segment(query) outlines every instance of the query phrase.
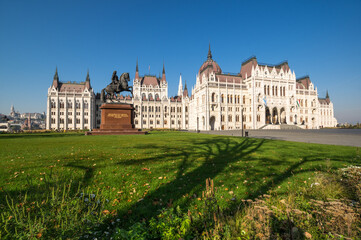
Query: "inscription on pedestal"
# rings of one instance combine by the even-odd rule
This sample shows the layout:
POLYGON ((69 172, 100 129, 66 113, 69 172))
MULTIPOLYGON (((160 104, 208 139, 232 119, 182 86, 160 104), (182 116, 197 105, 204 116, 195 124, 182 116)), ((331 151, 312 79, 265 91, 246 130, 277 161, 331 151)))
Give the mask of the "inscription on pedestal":
POLYGON ((127 117, 129 117, 128 114, 120 114, 110 113, 106 116, 115 118, 119 119, 127 117))

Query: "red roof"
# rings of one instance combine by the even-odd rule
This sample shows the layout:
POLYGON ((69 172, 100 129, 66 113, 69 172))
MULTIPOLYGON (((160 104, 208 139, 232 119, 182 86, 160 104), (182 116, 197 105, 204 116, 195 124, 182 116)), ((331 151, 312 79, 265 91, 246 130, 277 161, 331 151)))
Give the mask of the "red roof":
POLYGON ((141 81, 141 85, 149 85, 147 86, 152 85, 153 87, 158 86, 159 86, 159 82, 160 82, 158 78, 155 76, 144 76, 141 81))
POLYGON ((80 93, 84 91, 86 87, 85 83, 59 83, 59 92, 75 92, 80 93))

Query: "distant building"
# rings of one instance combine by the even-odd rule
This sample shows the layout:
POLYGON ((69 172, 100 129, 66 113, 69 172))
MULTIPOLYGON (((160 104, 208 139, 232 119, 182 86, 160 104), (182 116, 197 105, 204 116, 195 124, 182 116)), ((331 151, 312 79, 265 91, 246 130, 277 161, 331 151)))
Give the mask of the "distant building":
MULTIPOLYGON (((317 89, 311 81, 309 76, 296 78, 295 72, 290 69, 287 60, 276 65, 259 63, 256 57, 252 57, 242 63, 240 73, 224 73, 217 62, 213 60, 211 50, 209 46, 207 58, 200 68, 196 77, 196 83, 189 96, 186 83, 183 89, 182 77, 180 76, 177 96, 168 97, 168 85, 163 63, 162 76, 148 75, 140 76, 137 61, 136 66, 135 77, 133 81, 133 91, 134 97, 126 96, 119 96, 117 101, 132 104, 135 108, 135 128, 156 128, 202 130, 221 130, 242 129, 242 123, 244 129, 273 129, 292 128, 315 129, 326 127, 334 127, 338 124, 334 116, 333 106, 327 91, 326 98, 319 98, 317 89)), ((94 94, 90 85, 89 72, 85 82, 79 83, 61 83, 56 70, 52 86, 48 89, 47 129, 86 129, 99 128, 101 121, 101 105, 100 94, 94 94)))

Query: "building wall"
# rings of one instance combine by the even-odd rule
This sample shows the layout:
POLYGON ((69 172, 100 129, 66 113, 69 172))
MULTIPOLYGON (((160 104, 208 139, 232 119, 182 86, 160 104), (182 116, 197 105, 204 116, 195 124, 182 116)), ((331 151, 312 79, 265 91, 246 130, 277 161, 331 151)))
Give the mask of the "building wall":
MULTIPOLYGON (((337 121, 334 117, 333 103, 328 99, 319 99, 317 89, 311 81, 306 87, 297 79, 295 73, 291 69, 271 67, 257 64, 253 65, 251 70, 243 76, 239 74, 229 74, 208 70, 198 74, 190 97, 185 96, 168 97, 168 85, 165 79, 164 70, 162 79, 153 77, 159 82, 150 84, 142 81, 137 71, 136 77, 133 81, 134 97, 119 97, 117 101, 132 104, 135 109, 135 128, 155 128, 201 130, 222 130, 241 129, 243 124, 244 129, 278 128, 282 125, 294 125, 306 129, 317 129, 321 127, 333 127, 337 125, 337 121)), ((102 103, 99 97, 95 97, 92 89, 84 88, 84 92, 60 92, 53 86, 48 89, 47 116, 47 129, 61 130, 74 129, 91 129, 100 127, 101 115, 100 107, 102 103)), ((180 88, 183 86, 180 78, 180 88)))
POLYGON ((87 89, 80 93, 72 92, 59 92, 55 87, 51 86, 48 91, 47 104, 47 111, 46 128, 53 130, 74 130, 93 129, 95 125, 95 105, 95 98, 92 88, 90 91, 87 89))

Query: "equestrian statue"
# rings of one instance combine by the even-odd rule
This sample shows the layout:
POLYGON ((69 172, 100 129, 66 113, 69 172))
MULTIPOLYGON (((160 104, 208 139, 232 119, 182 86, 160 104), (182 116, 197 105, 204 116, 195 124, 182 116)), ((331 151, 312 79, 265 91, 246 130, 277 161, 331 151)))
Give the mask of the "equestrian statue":
POLYGON ((104 88, 101 92, 101 101, 105 103, 106 99, 111 99, 112 102, 117 95, 115 94, 118 94, 123 91, 127 91, 131 93, 133 97, 133 88, 132 86, 128 86, 128 82, 130 81, 129 73, 123 73, 118 80, 117 71, 114 71, 111 79, 111 83, 104 88))

